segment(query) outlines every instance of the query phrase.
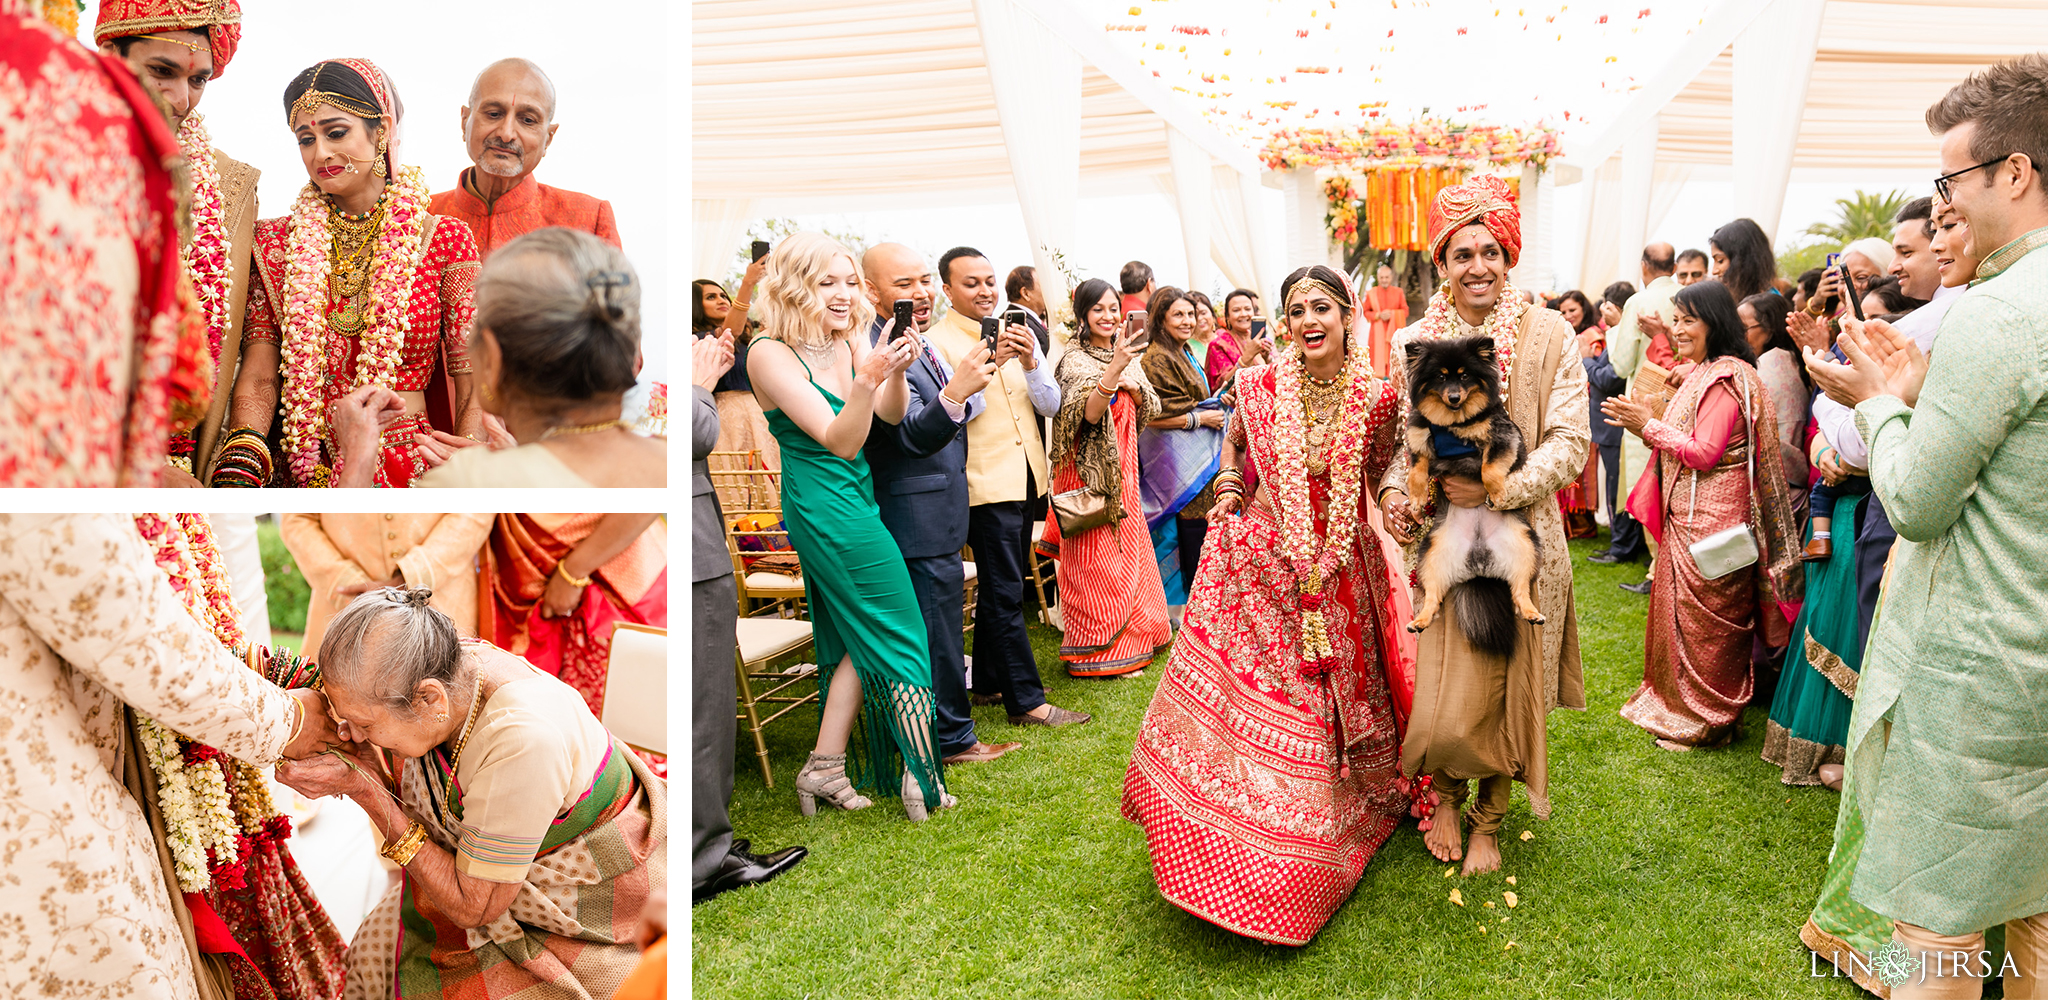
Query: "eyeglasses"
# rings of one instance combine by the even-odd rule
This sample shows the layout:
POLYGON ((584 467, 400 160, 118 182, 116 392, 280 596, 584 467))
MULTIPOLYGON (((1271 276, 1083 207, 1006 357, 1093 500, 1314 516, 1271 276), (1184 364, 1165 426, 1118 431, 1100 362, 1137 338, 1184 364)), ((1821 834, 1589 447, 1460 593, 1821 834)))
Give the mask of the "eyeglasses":
POLYGON ((2005 162, 2011 154, 1991 160, 1937 178, 1934 182, 1934 187, 1938 195, 1944 203, 1951 203, 1951 192, 1950 181, 1965 174, 1988 167, 2005 162))

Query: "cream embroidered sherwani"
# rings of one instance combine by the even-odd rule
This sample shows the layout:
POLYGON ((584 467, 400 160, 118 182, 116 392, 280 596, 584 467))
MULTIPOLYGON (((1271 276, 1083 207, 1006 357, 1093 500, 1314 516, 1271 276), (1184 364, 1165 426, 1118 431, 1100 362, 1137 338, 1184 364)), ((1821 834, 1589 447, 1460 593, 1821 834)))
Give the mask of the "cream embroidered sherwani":
MULTIPOLYGON (((1537 602, 1547 621, 1541 626, 1522 624, 1522 640, 1505 676, 1504 717, 1485 719, 1489 707, 1473 704, 1472 692, 1496 685, 1473 677, 1479 659, 1455 624, 1452 604, 1418 639, 1417 688, 1402 755, 1403 774, 1446 773, 1464 779, 1506 774, 1526 784, 1534 814, 1545 819, 1549 813, 1544 717, 1552 707, 1585 708, 1570 556, 1556 494, 1583 472, 1590 440, 1586 377, 1571 327, 1556 311, 1531 307, 1523 318, 1508 383, 1509 410, 1529 449, 1526 464, 1507 478, 1502 509, 1528 512, 1541 546, 1537 602)), ((1419 323, 1394 334, 1391 358, 1404 363, 1406 346, 1420 334, 1419 323)), ((1380 487, 1405 487, 1409 462, 1404 456, 1390 467, 1380 487)), ((1402 394, 1406 423, 1405 370, 1395 364, 1395 386, 1402 394)), ((1416 548, 1409 546, 1407 562, 1413 572, 1416 548)), ((1459 335, 1477 335, 1479 329, 1467 327, 1459 335)))
POLYGON ((478 608, 477 556, 494 523, 493 515, 481 514, 283 514, 279 522, 283 539, 311 590, 303 649, 315 657, 329 620, 354 598, 337 598, 335 588, 398 576, 406 586, 433 588, 432 606, 449 615, 462 636, 477 636, 478 608))
POLYGON ((94 514, 0 515, 0 828, 0 997, 191 999, 199 989, 148 821, 119 776, 134 761, 120 752, 129 708, 259 768, 279 758, 295 721, 292 698, 238 661, 182 605, 128 516, 94 514))

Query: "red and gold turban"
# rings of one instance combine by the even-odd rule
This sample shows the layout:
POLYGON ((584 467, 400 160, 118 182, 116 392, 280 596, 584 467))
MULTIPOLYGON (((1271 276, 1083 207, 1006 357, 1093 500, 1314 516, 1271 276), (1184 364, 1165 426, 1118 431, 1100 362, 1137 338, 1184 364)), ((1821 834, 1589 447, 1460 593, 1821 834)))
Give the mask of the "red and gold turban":
POLYGON ((1449 241, 1456 232, 1473 223, 1483 224, 1503 248, 1509 268, 1516 265, 1522 244, 1521 217, 1512 192, 1500 178, 1488 175, 1440 190, 1429 213, 1429 227, 1433 259, 1441 267, 1449 241))
POLYGON ((242 12, 237 0, 104 0, 99 9, 94 36, 95 44, 104 44, 114 39, 160 32, 206 28, 209 36, 214 78, 221 76, 237 50, 241 33, 242 12))

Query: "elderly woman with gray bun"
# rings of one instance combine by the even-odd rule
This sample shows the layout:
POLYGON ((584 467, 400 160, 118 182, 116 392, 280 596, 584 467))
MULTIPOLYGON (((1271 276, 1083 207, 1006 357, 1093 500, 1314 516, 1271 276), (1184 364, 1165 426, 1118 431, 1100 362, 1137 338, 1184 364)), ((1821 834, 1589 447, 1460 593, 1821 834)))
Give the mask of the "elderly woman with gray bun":
POLYGON ((333 618, 319 652, 323 689, 344 745, 324 756, 278 768, 278 779, 305 795, 347 794, 366 810, 385 842, 382 855, 403 868, 403 882, 372 911, 351 943, 346 997, 447 997, 481 995, 487 969, 492 996, 545 985, 550 996, 609 997, 637 960, 634 932, 650 890, 666 885, 666 783, 600 725, 577 692, 517 657, 482 641, 459 638, 451 619, 428 605, 431 590, 388 588, 364 594, 333 618))
MULTIPOLYGON (((588 233, 551 226, 522 236, 493 252, 480 273, 475 298, 475 333, 468 346, 484 411, 497 421, 486 420, 489 442, 437 432, 413 436, 424 462, 435 467, 415 485, 433 487, 666 487, 666 440, 637 434, 622 419, 624 395, 635 386, 641 366, 640 281, 623 252, 588 233)), ((394 393, 367 385, 337 402, 330 419, 340 451, 363 459, 344 459, 337 482, 367 487, 383 430, 402 413, 394 393)))

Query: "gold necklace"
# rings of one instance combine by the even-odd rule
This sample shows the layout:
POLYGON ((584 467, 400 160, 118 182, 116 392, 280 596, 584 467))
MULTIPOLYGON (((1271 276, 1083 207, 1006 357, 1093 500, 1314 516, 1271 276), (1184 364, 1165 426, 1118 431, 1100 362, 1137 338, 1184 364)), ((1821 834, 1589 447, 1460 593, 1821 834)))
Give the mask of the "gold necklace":
POLYGON ((461 734, 454 746, 449 767, 448 806, 452 813, 456 808, 456 803, 453 797, 456 785, 455 777, 461 755, 475 724, 484 680, 480 669, 475 677, 472 702, 461 734))
POLYGON ((330 292, 332 297, 342 303, 341 310, 329 318, 330 328, 345 336, 358 336, 367 324, 366 301, 375 255, 377 239, 386 216, 386 199, 381 197, 371 210, 360 216, 350 216, 331 201, 329 206, 330 250, 330 292))
POLYGON ((1304 360, 1301 370, 1300 391, 1305 420, 1306 468, 1313 475, 1321 475, 1328 470, 1327 449, 1334 434, 1336 413, 1344 398, 1348 387, 1348 367, 1337 378, 1327 381, 1316 378, 1309 373, 1304 360))
POLYGON ((558 436, 589 434, 617 427, 622 427, 626 425, 622 418, 615 418, 605 421, 588 424, 552 427, 541 434, 541 440, 545 440, 558 436))

